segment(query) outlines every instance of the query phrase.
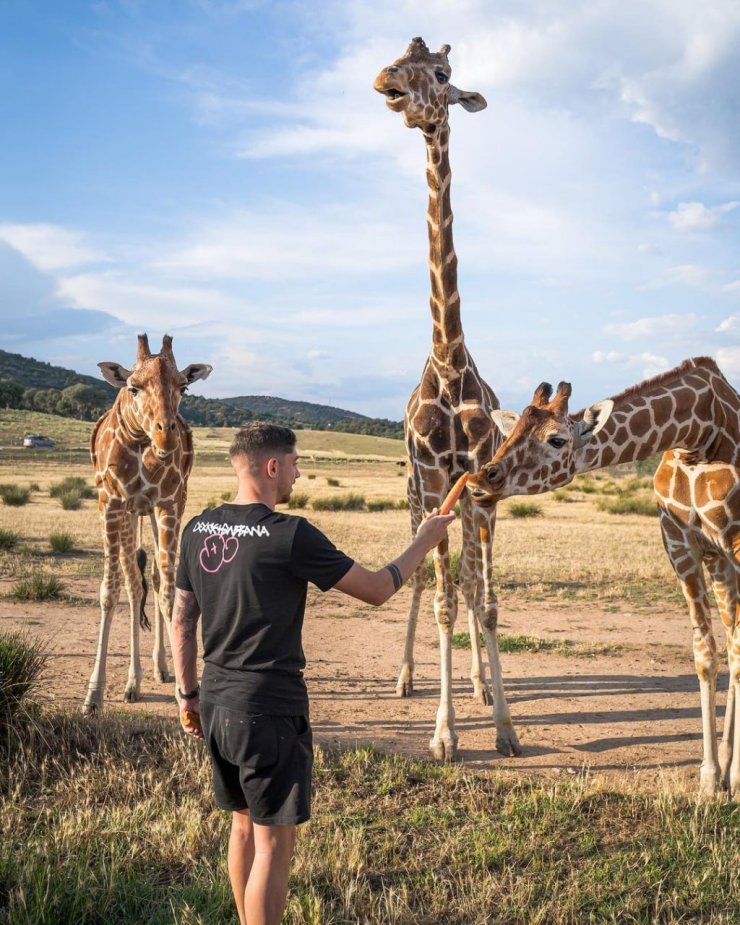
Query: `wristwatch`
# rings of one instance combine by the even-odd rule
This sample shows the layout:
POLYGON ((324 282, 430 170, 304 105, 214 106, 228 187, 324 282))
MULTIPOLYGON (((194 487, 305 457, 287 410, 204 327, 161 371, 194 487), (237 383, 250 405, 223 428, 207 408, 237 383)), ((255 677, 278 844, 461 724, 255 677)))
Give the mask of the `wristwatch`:
POLYGON ((200 687, 198 685, 194 690, 188 693, 183 693, 178 687, 177 691, 180 699, 185 700, 191 700, 196 698, 199 694, 200 687))

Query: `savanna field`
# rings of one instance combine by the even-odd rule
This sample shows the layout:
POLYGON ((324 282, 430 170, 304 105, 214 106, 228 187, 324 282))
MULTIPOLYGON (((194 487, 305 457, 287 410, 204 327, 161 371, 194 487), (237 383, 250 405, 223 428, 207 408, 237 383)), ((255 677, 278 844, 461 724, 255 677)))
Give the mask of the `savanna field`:
MULTIPOLYGON (((740 921, 740 809, 723 801, 696 803, 701 745, 699 700, 690 649, 691 634, 685 606, 663 551, 651 500, 650 472, 632 469, 582 477, 566 490, 538 498, 511 499, 500 506, 494 551, 506 691, 524 753, 519 759, 496 755, 490 709, 469 698, 469 635, 462 606, 456 627, 453 675, 461 762, 450 767, 425 760, 439 693, 437 637, 428 593, 418 622, 416 696, 402 701, 394 695, 403 644, 408 590, 378 611, 333 593, 310 592, 305 641, 317 750, 313 820, 301 830, 285 922, 324 925, 347 923, 728 923, 740 921)), ((2 412, 0 430, 0 632, 42 647, 42 677, 12 713, 1 714, 0 923, 236 923, 225 868, 226 816, 212 807, 204 751, 177 729, 171 687, 153 682, 149 634, 142 634, 144 681, 139 704, 121 703, 128 665, 128 609, 123 594, 111 638, 105 711, 93 720, 79 715, 96 646, 102 556, 87 445, 90 424, 18 412, 2 412), (61 442, 54 451, 23 451, 18 444, 26 430, 48 434, 61 442)), ((307 431, 299 433, 302 476, 294 490, 295 513, 307 515, 343 549, 369 567, 379 567, 399 553, 409 535, 402 443, 388 439, 307 431)), ((231 430, 196 429, 197 456, 186 517, 231 497, 234 485, 226 457, 231 430)))

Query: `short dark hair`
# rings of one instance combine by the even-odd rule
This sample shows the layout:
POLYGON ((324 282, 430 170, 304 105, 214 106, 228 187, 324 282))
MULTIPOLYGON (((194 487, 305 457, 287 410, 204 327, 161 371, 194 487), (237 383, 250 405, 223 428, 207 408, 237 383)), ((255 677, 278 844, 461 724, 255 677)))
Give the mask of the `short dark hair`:
POLYGON ((235 436, 229 449, 230 457, 245 455, 253 458, 278 453, 287 453, 294 449, 296 442, 296 435, 291 429, 283 426, 261 421, 253 421, 241 428, 235 436))

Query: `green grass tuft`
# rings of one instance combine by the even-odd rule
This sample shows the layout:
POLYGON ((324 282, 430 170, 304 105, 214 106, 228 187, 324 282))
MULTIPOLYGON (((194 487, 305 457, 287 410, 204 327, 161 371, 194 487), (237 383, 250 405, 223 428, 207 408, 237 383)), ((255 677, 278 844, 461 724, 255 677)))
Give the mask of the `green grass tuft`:
POLYGON ((86 479, 80 476, 70 476, 57 483, 53 483, 50 487, 49 492, 51 498, 59 498, 68 492, 76 492, 80 498, 89 499, 96 497, 96 492, 88 483, 86 479))
POLYGON ((654 499, 635 496, 622 495, 613 499, 607 498, 599 499, 596 503, 597 509, 604 512, 617 515, 634 514, 649 516, 658 516, 658 509, 654 499))
POLYGON ((53 552, 61 554, 67 553, 73 550, 75 543, 75 539, 71 534, 64 532, 55 532, 50 535, 49 540, 50 545, 53 552))
POLYGON ((365 497, 359 494, 351 493, 346 495, 338 496, 329 499, 323 498, 315 498, 312 502, 312 508, 316 511, 360 511, 364 510, 366 506, 365 497))
POLYGON ((57 496, 63 509, 66 510, 79 510, 82 504, 82 496, 80 492, 75 489, 70 489, 61 493, 57 496))
POLYGON ((396 509, 396 502, 391 499, 372 499, 367 502, 367 510, 370 512, 379 512, 396 509))
POLYGON ((326 482, 327 480, 327 484, 331 487, 340 487, 340 482, 337 478, 327 477, 326 482))
POLYGON ((532 502, 523 502, 511 504, 508 510, 509 514, 515 518, 529 518, 541 516, 543 513, 541 506, 532 502))
POLYGON ((288 503, 288 509, 307 509, 309 502, 309 494, 304 492, 293 492, 290 497, 288 503))
POLYGON ((14 549, 18 544, 20 540, 20 534, 4 529, 0 529, 0 551, 8 551, 14 549))
POLYGON ((31 493, 30 489, 21 487, 13 483, 0 484, 0 497, 5 505, 14 507, 23 506, 29 502, 31 493))
POLYGON ((64 584, 55 576, 47 576, 35 571, 18 581, 11 590, 10 597, 17 601, 31 601, 54 600, 61 598, 64 591, 64 584))
POLYGON ((39 684, 47 661, 47 656, 43 643, 32 639, 23 633, 0 633, 0 731, 8 731, 27 711, 28 701, 33 691, 39 684))

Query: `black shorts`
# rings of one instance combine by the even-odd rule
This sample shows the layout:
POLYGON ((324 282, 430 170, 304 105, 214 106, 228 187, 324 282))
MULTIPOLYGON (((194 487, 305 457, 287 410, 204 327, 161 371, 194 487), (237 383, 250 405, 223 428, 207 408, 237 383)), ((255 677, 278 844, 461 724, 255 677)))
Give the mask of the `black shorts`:
POLYGON ((307 716, 252 715, 201 700, 200 708, 205 740, 211 759, 216 804, 222 809, 232 811, 248 810, 255 823, 266 825, 285 825, 302 823, 310 819, 313 756, 311 727, 307 716))

